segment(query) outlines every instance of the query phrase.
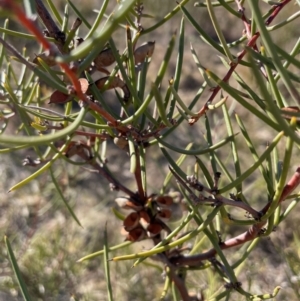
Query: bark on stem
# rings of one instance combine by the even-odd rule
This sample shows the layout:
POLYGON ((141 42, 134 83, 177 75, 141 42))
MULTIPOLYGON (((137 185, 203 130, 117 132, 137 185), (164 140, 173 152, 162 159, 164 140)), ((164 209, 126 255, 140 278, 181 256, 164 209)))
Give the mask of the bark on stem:
POLYGON ((61 31, 57 25, 54 21, 48 10, 45 6, 42 0, 35 0, 37 12, 42 21, 45 26, 50 37, 53 37, 57 42, 57 46, 61 53, 64 53, 63 48, 65 41, 65 33, 61 31))

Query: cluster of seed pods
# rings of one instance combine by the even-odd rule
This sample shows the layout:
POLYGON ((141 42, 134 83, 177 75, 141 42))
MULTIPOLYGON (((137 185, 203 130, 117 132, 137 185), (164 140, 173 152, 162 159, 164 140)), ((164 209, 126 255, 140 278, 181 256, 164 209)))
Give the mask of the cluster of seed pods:
MULTIPOLYGON (((92 64, 88 69, 90 73, 94 73, 95 71, 99 71, 108 75, 95 81, 94 83, 99 90, 101 90, 105 87, 106 90, 114 89, 119 88, 123 91, 123 100, 125 103, 129 101, 130 97, 130 92, 127 86, 123 80, 118 76, 110 78, 110 73, 106 68, 110 66, 116 61, 111 48, 107 47, 103 49, 95 59, 92 64)), ((140 66, 144 62, 147 57, 151 57, 154 51, 155 46, 155 42, 150 41, 143 44, 134 50, 134 56, 135 66, 140 66)), ((72 100, 74 98, 71 92, 69 96, 57 90, 51 95, 49 103, 62 104, 72 100)), ((51 54, 47 52, 43 52, 34 58, 33 62, 39 65, 41 61, 45 63, 50 67, 56 66, 55 58, 51 54)), ((83 42, 83 39, 77 38, 74 44, 76 48, 79 45, 83 42)), ((82 92, 91 95, 91 89, 86 89, 82 92)), ((79 80, 85 80, 84 78, 79 80)))
POLYGON ((148 238, 153 238, 158 235, 164 230, 169 234, 170 230, 164 222, 171 218, 172 212, 171 207, 173 203, 173 198, 168 195, 155 195, 148 198, 144 204, 138 200, 136 200, 132 197, 120 197, 115 200, 119 207, 131 211, 126 217, 123 221, 123 226, 122 233, 126 235, 126 240, 134 242, 142 240, 148 238))

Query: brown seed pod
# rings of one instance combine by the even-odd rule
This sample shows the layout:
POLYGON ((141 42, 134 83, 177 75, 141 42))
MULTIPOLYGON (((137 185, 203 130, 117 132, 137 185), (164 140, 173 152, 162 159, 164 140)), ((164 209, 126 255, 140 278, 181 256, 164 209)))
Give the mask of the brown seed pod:
POLYGON ((165 209, 161 209, 160 212, 157 213, 157 217, 158 217, 163 220, 168 220, 172 215, 172 211, 169 209, 163 208, 165 209))
POLYGON ((146 238, 146 233, 144 229, 140 227, 134 229, 128 233, 125 240, 128 241, 137 242, 135 241, 140 241, 146 238))
POLYGON ((71 141, 67 147, 64 153, 66 157, 70 158, 75 155, 77 155, 81 157, 83 159, 88 159, 92 158, 92 155, 90 147, 83 141, 71 141))
POLYGON ((79 150, 80 152, 80 144, 75 141, 71 141, 68 145, 68 146, 65 151, 64 154, 66 157, 70 158, 75 155, 76 155, 79 150))
POLYGON ((147 233, 149 237, 153 237, 160 233, 162 230, 163 229, 161 224, 159 223, 154 223, 156 222, 149 224, 149 226, 147 228, 147 233))
MULTIPOLYGON (((124 96, 123 98, 124 102, 128 102, 128 101, 130 97, 130 92, 126 84, 118 77, 114 77, 111 81, 107 88, 109 91, 109 89, 118 88, 122 89, 124 96)), ((95 85, 96 85, 98 89, 102 89, 107 81, 108 81, 109 77, 103 77, 96 81, 95 80, 95 85)))
POLYGON ((173 203, 173 198, 171 196, 165 195, 161 195, 163 196, 159 196, 156 198, 156 202, 160 205, 159 206, 163 207, 167 207, 172 205, 173 203))
POLYGON ((68 102, 72 100, 73 96, 71 95, 65 94, 57 90, 53 92, 50 97, 49 104, 53 104, 51 103, 58 104, 63 104, 68 102))
POLYGON ((137 227, 139 224, 140 217, 138 213, 136 212, 132 212, 127 216, 123 222, 124 229, 129 232, 130 231, 137 227))
MULTIPOLYGON (((51 95, 50 97, 49 104, 53 104, 51 103, 58 104, 63 104, 68 102, 72 100, 74 96, 75 95, 69 95, 61 92, 57 90, 55 90, 51 95)), ((89 83, 88 83, 87 79, 83 78, 79 78, 81 79, 78 79, 81 87, 81 91, 84 93, 86 93, 89 87, 89 83)), ((73 92, 75 91, 70 91, 73 92)), ((72 86, 71 88, 73 88, 72 86)))
POLYGON ((147 228, 150 223, 151 220, 149 214, 145 211, 143 210, 139 212, 140 220, 140 224, 145 228, 147 228))
POLYGON ((143 44, 134 51, 134 57, 136 66, 137 65, 142 63, 145 61, 146 57, 151 57, 154 51, 155 45, 155 41, 152 42, 150 41, 144 44, 143 44))
POLYGON ((105 48, 107 49, 102 50, 99 55, 95 58, 94 63, 96 67, 97 70, 102 71, 103 67, 107 67, 114 63, 115 61, 115 59, 112 50, 109 48, 105 48))

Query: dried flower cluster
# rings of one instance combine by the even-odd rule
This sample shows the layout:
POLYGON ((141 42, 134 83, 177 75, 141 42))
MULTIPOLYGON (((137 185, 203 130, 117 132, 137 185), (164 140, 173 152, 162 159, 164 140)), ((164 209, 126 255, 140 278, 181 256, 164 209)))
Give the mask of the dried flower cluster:
POLYGON ((120 197, 115 200, 120 207, 124 209, 133 211, 126 216, 123 222, 123 231, 126 236, 126 240, 132 241, 133 242, 142 240, 148 238, 154 238, 158 235, 164 230, 168 233, 171 232, 169 228, 165 223, 172 215, 171 205, 173 204, 173 198, 168 195, 154 195, 147 198, 146 202, 141 202, 141 201, 132 197, 120 197))
MULTIPOLYGON (((91 86, 94 85, 100 90, 107 90, 119 88, 123 91, 123 100, 126 104, 129 100, 131 95, 126 83, 122 80, 120 76, 110 77, 110 72, 106 68, 113 64, 116 60, 112 51, 108 46, 103 50, 102 50, 90 66, 87 68, 90 74, 94 73, 95 71, 99 71, 108 75, 99 79, 94 82, 90 83, 84 78, 79 79, 81 86, 82 92, 88 95, 92 95, 91 86)), ((155 42, 150 41, 143 44, 137 48, 134 52, 134 61, 136 68, 137 73, 141 69, 141 65, 142 65, 146 58, 150 58, 154 51, 155 46, 155 42)), ((70 87, 70 91, 69 95, 57 90, 54 91, 50 97, 49 103, 59 104, 63 104, 68 102, 72 100, 75 96, 75 92, 70 87)), ((41 64, 46 63, 50 68, 56 65, 54 58, 45 52, 43 52, 34 58, 33 62, 37 64, 41 64)), ((77 47, 80 43, 74 43, 77 47)), ((80 42, 83 42, 82 38, 80 42)))

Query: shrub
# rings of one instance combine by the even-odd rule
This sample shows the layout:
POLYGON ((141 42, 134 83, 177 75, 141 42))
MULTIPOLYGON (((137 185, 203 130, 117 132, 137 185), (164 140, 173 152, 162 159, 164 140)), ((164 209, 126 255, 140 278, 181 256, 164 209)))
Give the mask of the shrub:
MULTIPOLYGON (((30 243, 33 257, 29 253, 18 263, 8 236, 19 234, 9 228, 4 239, 8 255, 25 300, 60 298, 59 282, 66 287, 82 269, 94 269, 87 262, 102 256, 108 299, 152 300, 160 295, 160 300, 231 300, 242 297, 248 300, 261 300, 274 298, 281 289, 269 274, 270 293, 255 290, 254 282, 268 275, 266 258, 275 266, 274 257, 263 254, 264 242, 274 231, 295 223, 293 212, 299 200, 298 194, 292 194, 300 182, 300 167, 292 167, 300 140, 297 130, 299 114, 299 77, 297 73, 300 40, 295 40, 292 34, 284 41, 276 33, 286 31, 299 14, 292 11, 296 6, 290 1, 223 1, 193 3, 195 8, 186 0, 164 7, 169 12, 158 20, 151 15, 160 13, 151 10, 152 2, 119 1, 112 10, 109 1, 105 0, 92 23, 80 5, 68 0, 62 15, 51 0, 46 7, 43 1, 24 1, 24 10, 19 2, 2 0, 1 8, 26 30, 10 30, 7 19, 1 31, 1 114, 2 126, 0 140, 2 154, 16 152, 24 155, 23 166, 34 172, 9 188, 10 192, 22 190, 43 174, 48 174, 42 193, 60 198, 65 205, 57 207, 67 219, 62 236, 53 226, 50 237, 54 244, 50 251, 44 241, 47 228, 40 225, 41 237, 36 233, 30 243), (121 219, 125 242, 120 243, 119 228, 103 226, 103 248, 92 251, 83 243, 74 242, 75 248, 87 254, 76 262, 73 256, 66 266, 59 254, 72 254, 71 218, 81 227, 80 218, 64 192, 72 183, 65 183, 60 174, 69 172, 79 179, 82 170, 92 172, 86 181, 92 194, 106 181, 110 187, 102 201, 103 208, 114 198, 118 206, 107 212, 106 219, 121 219), (136 286, 131 286, 122 293, 112 275, 120 273, 125 282, 128 265, 120 265, 120 271, 113 266, 127 259, 135 267, 141 265, 136 286), (27 49, 20 50, 17 42, 8 40, 10 36, 37 41, 43 51, 33 48, 34 58, 28 59, 27 49), (54 277, 47 277, 47 270, 33 261, 38 257, 42 259, 57 256, 56 261, 51 261, 51 273, 60 272, 54 277), (148 266, 163 272, 164 285, 160 287, 160 280, 149 280, 148 266), (179 31, 163 33, 164 25, 178 23, 179 31), (242 34, 230 31, 229 25, 243 28, 242 34), (200 70, 202 83, 193 75, 192 68, 200 70), (260 269, 259 273, 246 264, 247 258, 260 269), (146 240, 152 243, 150 249, 140 251, 146 240), (42 34, 36 19, 37 15, 45 28, 42 34), (208 49, 206 61, 199 52, 208 49), (71 11, 77 16, 70 27, 71 11), (47 286, 47 294, 40 289, 38 285, 47 286), (63 238, 70 243, 65 245, 58 242, 63 238), (152 38, 163 34, 163 41, 152 38), (129 176, 134 179, 134 187, 128 180, 129 176), (139 245, 134 251, 127 246, 139 245), (78 33, 84 27, 85 37, 78 33), (202 21, 197 21, 201 10, 202 21), (193 39, 189 50, 186 46, 193 39), (160 67, 155 64, 161 58, 160 67)), ((286 257, 290 267, 288 272, 296 278, 300 267, 293 266, 293 258, 297 258, 297 252, 293 248, 286 257)), ((294 231, 293 243, 297 248, 299 231, 294 231)), ((295 295, 299 296, 299 290, 290 282, 295 295)), ((277 240, 278 253, 285 255, 277 240)), ((94 232, 98 221, 93 221, 94 232)))

